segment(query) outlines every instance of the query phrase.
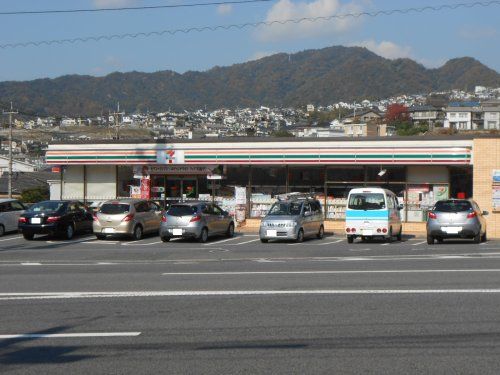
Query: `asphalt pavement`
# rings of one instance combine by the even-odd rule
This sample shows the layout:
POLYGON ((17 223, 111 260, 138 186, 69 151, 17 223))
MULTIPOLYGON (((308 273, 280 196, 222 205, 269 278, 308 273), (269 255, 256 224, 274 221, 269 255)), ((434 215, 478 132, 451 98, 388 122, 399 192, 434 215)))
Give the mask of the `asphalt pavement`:
POLYGON ((157 236, 149 236, 140 241, 117 239, 101 241, 90 235, 79 236, 70 241, 39 237, 34 241, 26 241, 16 233, 0 237, 0 372, 8 374, 147 374, 154 373, 177 374, 373 374, 447 373, 458 374, 496 374, 500 365, 500 240, 473 245, 470 241, 453 241, 429 246, 424 239, 407 237, 401 242, 388 243, 380 241, 348 244, 344 238, 333 235, 296 244, 292 242, 261 243, 256 235, 238 235, 233 238, 214 238, 204 245, 187 239, 162 243, 157 236))

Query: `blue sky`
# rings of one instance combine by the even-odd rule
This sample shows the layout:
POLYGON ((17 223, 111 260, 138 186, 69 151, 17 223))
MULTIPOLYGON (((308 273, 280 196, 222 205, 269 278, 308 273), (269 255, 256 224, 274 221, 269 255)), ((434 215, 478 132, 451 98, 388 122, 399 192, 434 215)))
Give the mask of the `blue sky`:
MULTIPOLYGON (((25 80, 73 74, 104 75, 114 71, 144 71, 173 70, 180 73, 190 70, 204 71, 214 66, 225 66, 250 60, 278 52, 293 52, 336 45, 362 45, 387 58, 410 57, 429 67, 436 67, 453 57, 471 56, 500 72, 500 4, 485 8, 477 8, 351 19, 302 23, 297 25, 251 28, 238 30, 180 34, 131 39, 10 49, 0 49, 0 80, 25 80)), ((267 20, 300 18, 357 12, 407 8, 472 1, 466 0, 281 0, 272 2, 241 5, 182 8, 148 11, 110 12, 83 14, 0 16, 0 44, 148 31, 181 29, 198 26, 237 24, 267 20)), ((45 0, 26 0, 8 1, 4 0, 0 11, 83 8, 172 4, 205 2, 209 0, 45 0)))

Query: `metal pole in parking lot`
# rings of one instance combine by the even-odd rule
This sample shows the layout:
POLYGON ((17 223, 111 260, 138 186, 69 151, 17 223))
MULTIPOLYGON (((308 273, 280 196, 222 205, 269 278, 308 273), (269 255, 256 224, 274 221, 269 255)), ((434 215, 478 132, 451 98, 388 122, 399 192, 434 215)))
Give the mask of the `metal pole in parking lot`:
POLYGON ((13 114, 17 114, 18 112, 13 110, 13 106, 11 101, 10 106, 10 111, 4 111, 3 114, 5 115, 9 114, 9 152, 8 173, 8 197, 12 199, 12 175, 13 165, 12 144, 12 116, 13 114))

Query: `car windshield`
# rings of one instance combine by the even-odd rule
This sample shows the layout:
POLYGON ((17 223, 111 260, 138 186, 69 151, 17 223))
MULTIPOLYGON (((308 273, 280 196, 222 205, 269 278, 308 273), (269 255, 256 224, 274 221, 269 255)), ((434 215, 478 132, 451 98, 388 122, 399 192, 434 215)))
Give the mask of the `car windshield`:
POLYGON ((33 205, 26 211, 31 212, 55 212, 64 207, 68 204, 64 202, 47 201, 43 201, 45 202, 40 202, 33 205))
POLYGON ((107 203, 102 205, 100 209, 100 213, 111 215, 119 214, 123 214, 129 212, 130 208, 130 205, 128 204, 111 203, 107 203))
POLYGON ((467 201, 456 201, 451 200, 447 201, 441 201, 437 202, 434 209, 435 211, 444 212, 453 212, 470 211, 472 208, 471 204, 467 201))
POLYGON ((190 216, 197 212, 196 206, 182 205, 172 205, 167 212, 168 215, 173 216, 190 216))
POLYGON ((278 202, 273 205, 270 210, 268 214, 269 215, 300 215, 301 210, 302 206, 302 202, 278 202))
POLYGON ((385 208, 385 201, 384 194, 380 193, 359 193, 355 194, 352 194, 349 199, 348 208, 355 210, 377 210, 385 208))

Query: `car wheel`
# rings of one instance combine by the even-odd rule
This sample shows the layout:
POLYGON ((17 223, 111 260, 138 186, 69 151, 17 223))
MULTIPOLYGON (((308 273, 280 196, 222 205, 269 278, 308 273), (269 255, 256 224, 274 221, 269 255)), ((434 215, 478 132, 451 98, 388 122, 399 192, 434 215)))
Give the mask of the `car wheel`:
POLYGON ((297 243, 299 243, 303 242, 304 238, 304 233, 303 229, 300 229, 298 232, 296 240, 297 243))
POLYGON ((4 226, 0 224, 0 237, 2 237, 5 233, 5 228, 4 226))
POLYGON ((136 241, 140 240, 142 237, 143 231, 141 226, 139 225, 138 225, 134 228, 133 235, 133 239, 136 241))
POLYGON ((361 240, 362 242, 366 242, 367 241, 367 237, 363 236, 361 236, 361 240))
POLYGON ((432 245, 434 244, 434 237, 429 235, 427 235, 427 244, 432 245))
POLYGON ((481 241, 481 234, 479 231, 478 234, 474 236, 473 241, 474 243, 479 244, 481 241))
POLYGON ((226 232, 226 237, 230 238, 234 236, 234 224, 232 223, 230 223, 228 228, 226 232))
POLYGON ((269 240, 267 239, 260 239, 261 243, 268 243, 269 240))
POLYGON ((106 239, 106 235, 100 234, 96 234, 96 238, 99 240, 104 240, 106 239))
POLYGON ((444 239, 440 237, 438 239, 437 237, 437 241, 440 245, 441 244, 444 242, 444 239))
POLYGON ((347 236, 347 242, 350 244, 352 244, 354 240, 354 237, 352 236, 347 236))
POLYGON ((208 230, 207 228, 203 228, 199 238, 199 242, 203 243, 207 242, 208 238, 208 230))
POLYGON ((323 239, 324 235, 324 228, 322 224, 319 229, 319 231, 317 235, 318 240, 319 239, 323 239))
POLYGON ((27 233, 23 233, 23 235, 24 239, 29 240, 33 240, 34 238, 34 234, 27 233))
POLYGON ((164 242, 169 242, 171 238, 167 236, 163 236, 162 238, 161 236, 161 241, 164 242))
POLYGON ((70 240, 73 238, 74 234, 74 229, 72 225, 70 224, 66 227, 65 232, 65 239, 70 240))

